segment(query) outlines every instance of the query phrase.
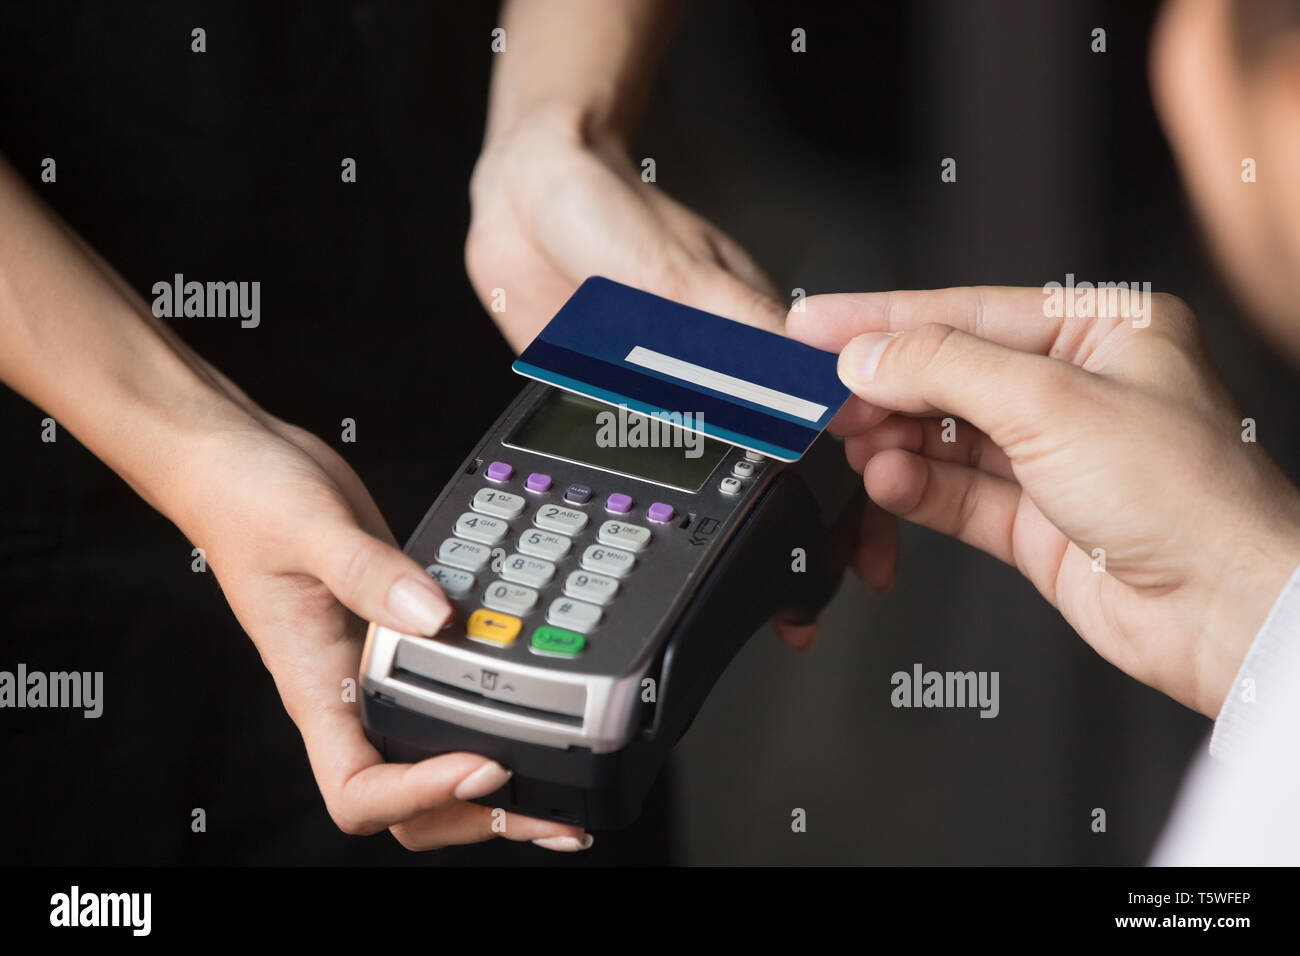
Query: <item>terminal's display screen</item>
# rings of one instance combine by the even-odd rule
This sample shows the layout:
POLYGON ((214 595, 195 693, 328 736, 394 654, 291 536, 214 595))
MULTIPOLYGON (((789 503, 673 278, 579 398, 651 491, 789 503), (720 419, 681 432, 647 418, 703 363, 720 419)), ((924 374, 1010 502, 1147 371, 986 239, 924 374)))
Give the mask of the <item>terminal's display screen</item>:
POLYGON ((612 406, 554 388, 535 411, 504 441, 507 445, 694 492, 701 487, 731 446, 701 434, 691 432, 666 419, 643 415, 621 407, 612 406))

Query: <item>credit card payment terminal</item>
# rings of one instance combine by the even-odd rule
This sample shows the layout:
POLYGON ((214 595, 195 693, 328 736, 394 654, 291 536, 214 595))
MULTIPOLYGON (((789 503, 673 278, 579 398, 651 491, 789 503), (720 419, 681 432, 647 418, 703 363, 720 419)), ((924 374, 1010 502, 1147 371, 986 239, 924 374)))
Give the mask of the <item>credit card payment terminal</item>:
MULTIPOLYGON (((762 422, 722 410, 717 400, 766 415, 792 406, 763 391, 756 365, 741 379, 734 364, 719 378, 702 371, 644 372, 658 383, 641 388, 628 373, 617 405, 611 390, 587 397, 587 378, 529 382, 448 481, 404 549, 431 573, 458 609, 452 624, 430 639, 370 625, 361 667, 363 721, 369 737, 390 761, 413 761, 444 752, 465 751, 493 758, 514 773, 502 789, 475 802, 599 830, 630 824, 672 747, 685 732, 714 683, 742 644, 772 616, 811 622, 835 591, 851 550, 863 501, 861 479, 846 466, 841 446, 806 417, 815 440, 794 463, 707 435, 690 414, 660 415, 647 390, 678 386, 733 439, 759 445, 762 422)), ((624 317, 630 301, 653 311, 685 308, 599 279, 624 317)), ((816 416, 828 421, 838 405, 816 416)))

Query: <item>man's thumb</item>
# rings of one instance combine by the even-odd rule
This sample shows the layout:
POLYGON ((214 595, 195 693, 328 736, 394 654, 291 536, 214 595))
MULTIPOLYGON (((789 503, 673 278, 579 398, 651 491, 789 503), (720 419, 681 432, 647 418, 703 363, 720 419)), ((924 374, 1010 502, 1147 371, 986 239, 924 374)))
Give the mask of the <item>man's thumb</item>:
POLYGON ((871 332, 848 341, 839 357, 838 375, 853 392, 871 404, 910 414, 950 413, 965 419, 1002 446, 1007 429, 1024 423, 1026 417, 1036 420, 1066 408, 1088 378, 1087 373, 1065 362, 1008 348, 946 325, 929 324, 904 332, 871 332))

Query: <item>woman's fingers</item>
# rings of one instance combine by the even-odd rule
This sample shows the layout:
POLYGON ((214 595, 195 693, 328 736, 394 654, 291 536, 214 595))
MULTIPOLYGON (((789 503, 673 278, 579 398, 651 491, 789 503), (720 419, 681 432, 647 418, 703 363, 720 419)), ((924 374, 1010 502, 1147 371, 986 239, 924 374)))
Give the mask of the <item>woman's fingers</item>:
MULTIPOLYGON (((771 278, 741 245, 717 228, 707 224, 704 228, 704 235, 710 244, 720 265, 750 287, 764 294, 774 303, 782 302, 784 297, 771 278)), ((785 307, 781 307, 780 324, 783 329, 784 323, 785 307)))
POLYGON ((858 545, 851 560, 854 572, 875 594, 884 595, 891 591, 896 580, 899 555, 899 531, 897 518, 888 511, 869 500, 860 520, 858 545))
POLYGON ((292 719, 300 730, 316 781, 334 822, 347 833, 371 834, 459 800, 473 799, 495 791, 510 779, 510 772, 487 758, 467 753, 446 754, 416 763, 387 763, 365 736, 356 703, 344 699, 343 682, 350 675, 354 681, 360 651, 353 642, 339 642, 319 648, 314 659, 293 671, 293 662, 269 661, 292 719))
POLYGON ((390 828, 395 838, 406 848, 415 851, 435 850, 446 846, 472 844, 499 837, 514 841, 531 841, 551 850, 573 852, 589 848, 595 840, 579 827, 560 824, 505 812, 501 810, 470 803, 458 803, 420 815, 390 828))
POLYGON ((466 270, 480 301, 516 353, 522 351, 541 330, 577 286, 555 268, 533 240, 520 229, 514 216, 507 209, 484 213, 476 209, 475 220, 468 233, 465 248, 466 270))
POLYGON ((484 796, 497 790, 509 780, 510 773, 495 762, 476 755, 461 753, 438 756, 413 764, 383 763, 375 751, 375 762, 356 771, 339 782, 336 791, 336 804, 329 809, 341 828, 348 832, 371 833, 400 824, 430 811, 447 807, 458 801, 484 796))
POLYGON ((793 650, 800 652, 810 649, 814 642, 819 629, 819 622, 815 621, 807 624, 798 624, 777 619, 773 621, 779 637, 793 650))
MULTIPOLYGON (((868 501, 860 519, 857 545, 850 561, 854 573, 876 594, 883 595, 891 590, 895 582, 899 545, 898 523, 893 515, 868 501)), ((813 644, 819 629, 819 621, 808 624, 797 624, 778 619, 773 622, 781 639, 795 651, 808 650, 813 644)))
MULTIPOLYGON (((359 718, 358 705, 347 690, 355 682, 360 660, 360 643, 344 638, 342 624, 349 616, 317 581, 313 583, 333 609, 323 622, 301 614, 275 623, 295 637, 275 654, 262 653, 275 678, 290 716, 300 730, 316 781, 331 816, 340 829, 352 834, 371 834, 431 815, 403 842, 430 847, 501 835, 481 813, 456 810, 463 802, 492 795, 509 782, 512 772, 490 759, 470 753, 450 753, 414 763, 387 763, 367 738, 359 718), (446 824, 446 832, 440 832, 439 821, 446 824)), ((515 839, 581 836, 581 831, 566 825, 515 817, 515 839)))
MULTIPOLYGON (((676 273, 686 294, 680 299, 693 307, 778 334, 783 334, 786 308, 766 292, 756 288, 723 267, 707 260, 683 257, 676 273)), ((672 299, 679 296, 666 292, 672 299)), ((656 291, 652 286, 649 291, 656 291)))
POLYGON ((386 763, 365 737, 353 704, 346 704, 332 687, 320 687, 320 696, 293 714, 303 736, 314 773, 332 819, 344 832, 367 835, 390 827, 402 843, 415 850, 471 842, 504 835, 512 839, 584 838, 581 828, 513 815, 502 821, 488 808, 464 803, 494 793, 508 782, 512 773, 493 760, 469 753, 451 753, 413 763, 386 763))

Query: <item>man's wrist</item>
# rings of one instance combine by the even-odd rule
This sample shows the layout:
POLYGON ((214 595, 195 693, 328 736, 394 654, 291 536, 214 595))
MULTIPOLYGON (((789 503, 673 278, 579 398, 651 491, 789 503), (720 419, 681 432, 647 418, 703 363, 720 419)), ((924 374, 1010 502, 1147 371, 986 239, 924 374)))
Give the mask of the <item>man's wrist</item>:
POLYGON ((1277 722, 1282 709, 1288 702, 1287 689, 1300 667, 1300 571, 1300 565, 1292 573, 1271 606, 1265 621, 1251 642, 1242 661, 1232 678, 1217 715, 1210 743, 1211 756, 1231 759, 1250 747, 1259 737, 1261 729, 1277 722))
POLYGON ((1218 714, 1248 653, 1285 588, 1300 565, 1300 528, 1287 524, 1259 537, 1248 547, 1239 549, 1233 562, 1220 569, 1214 594, 1205 609, 1202 651, 1199 666, 1202 688, 1199 710, 1212 718, 1218 714))

